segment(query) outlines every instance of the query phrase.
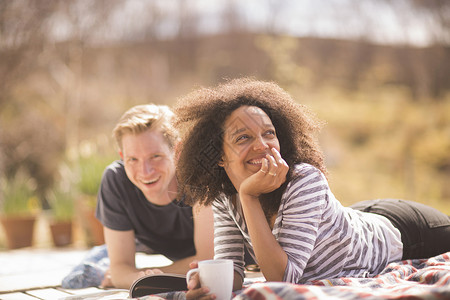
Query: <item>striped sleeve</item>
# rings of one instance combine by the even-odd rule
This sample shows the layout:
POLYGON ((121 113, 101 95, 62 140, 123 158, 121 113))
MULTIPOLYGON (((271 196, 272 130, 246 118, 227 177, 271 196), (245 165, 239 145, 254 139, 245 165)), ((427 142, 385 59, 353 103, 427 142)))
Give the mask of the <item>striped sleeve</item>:
POLYGON ((235 271, 239 273, 244 279, 244 239, 242 234, 231 214, 227 206, 225 197, 221 197, 213 202, 214 222, 214 259, 230 259, 234 261, 234 265, 235 271))
POLYGON ((282 201, 282 221, 278 233, 278 241, 288 256, 288 261, 284 276, 283 281, 295 283, 302 277, 307 264, 311 257, 317 238, 320 224, 323 212, 326 206, 328 186, 324 177, 320 171, 312 167, 307 168, 303 168, 301 176, 291 182, 284 194, 282 201))

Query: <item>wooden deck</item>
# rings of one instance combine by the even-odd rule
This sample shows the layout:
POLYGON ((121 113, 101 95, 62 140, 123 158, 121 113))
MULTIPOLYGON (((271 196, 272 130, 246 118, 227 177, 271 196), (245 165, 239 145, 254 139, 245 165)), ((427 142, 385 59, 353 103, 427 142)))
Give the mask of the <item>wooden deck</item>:
POLYGON ((90 288, 75 290, 67 290, 56 287, 51 287, 49 288, 42 288, 34 289, 23 291, 19 291, 2 294, 0 294, 0 299, 5 300, 74 300, 78 300, 107 299, 116 299, 116 300, 128 298, 128 291, 124 290, 104 290, 96 288, 90 288))
MULTIPOLYGON (((73 267, 79 264, 87 253, 87 249, 77 249, 71 248, 65 249, 44 249, 27 248, 23 249, 4 251, 0 252, 0 299, 5 300, 27 300, 31 299, 35 300, 40 299, 46 300, 61 299, 73 300, 78 299, 126 299, 128 296, 128 291, 124 290, 105 290, 97 288, 75 289, 62 289, 60 286, 62 279, 71 271, 73 267)), ((162 266, 170 264, 172 262, 161 255, 150 255, 138 254, 136 260, 137 266, 162 266)))

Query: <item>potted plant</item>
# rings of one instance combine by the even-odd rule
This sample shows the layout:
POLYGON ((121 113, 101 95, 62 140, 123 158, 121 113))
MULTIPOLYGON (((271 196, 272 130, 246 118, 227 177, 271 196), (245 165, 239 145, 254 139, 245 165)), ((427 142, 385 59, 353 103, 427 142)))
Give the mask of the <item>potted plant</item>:
POLYGON ((81 206, 82 214, 84 215, 85 227, 87 227, 87 231, 90 243, 94 245, 100 245, 104 243, 103 225, 95 218, 95 211, 97 199, 97 195, 100 185, 102 175, 104 170, 108 163, 105 162, 105 158, 97 155, 89 155, 80 158, 79 163, 79 169, 80 173, 78 185, 78 189, 81 194, 81 206))
POLYGON ((51 207, 51 219, 49 223, 53 244, 57 247, 61 247, 66 246, 71 244, 73 240, 72 227, 73 227, 74 207, 75 209, 74 200, 74 194, 69 187, 67 188, 57 187, 52 190, 49 196, 49 203, 51 207))
POLYGON ((35 223, 37 215, 40 210, 40 203, 38 199, 35 195, 35 186, 32 180, 22 172, 18 171, 15 175, 10 178, 2 178, 1 183, 1 191, 2 191, 0 220, 5 230, 7 245, 9 249, 13 249, 32 246, 35 223))

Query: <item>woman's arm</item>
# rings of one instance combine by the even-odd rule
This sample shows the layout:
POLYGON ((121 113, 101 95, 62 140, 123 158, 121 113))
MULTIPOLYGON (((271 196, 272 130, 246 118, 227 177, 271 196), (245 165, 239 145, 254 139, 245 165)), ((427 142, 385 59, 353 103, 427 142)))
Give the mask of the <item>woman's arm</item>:
POLYGON ((239 194, 245 219, 252 242, 254 252, 259 265, 263 274, 268 281, 283 281, 285 271, 287 264, 287 254, 276 240, 268 223, 258 198, 261 194, 270 192, 280 187, 284 183, 289 168, 277 150, 272 149, 273 156, 267 156, 263 163, 260 171, 247 178, 241 185, 239 190, 239 194), (274 176, 269 174, 277 174, 274 176))
POLYGON ((214 255, 214 244, 213 246, 214 233, 213 214, 211 206, 206 206, 195 204, 193 208, 194 228, 194 240, 196 252, 194 256, 187 257, 176 261, 171 265, 159 269, 165 272, 185 274, 189 269, 189 264, 193 261, 198 261, 212 259, 214 255))
POLYGON ((284 273, 287 265, 287 255, 283 249, 276 240, 267 221, 264 213, 258 199, 247 195, 241 195, 241 199, 243 211, 256 258, 259 266, 263 274, 267 281, 282 281, 284 277, 284 273))
MULTIPOLYGON (((327 192, 329 189, 326 179, 319 170, 311 166, 304 165, 295 172, 301 172, 302 176, 295 177, 289 184, 284 194, 282 217, 282 223, 278 224, 276 236, 272 238, 279 246, 285 254, 287 259, 283 276, 281 280, 294 283, 298 282, 303 277, 306 266, 308 262, 312 257, 314 249, 320 241, 317 240, 319 233, 319 228, 325 214, 333 215, 335 213, 327 208, 327 192)), ((261 240, 264 235, 258 232, 263 226, 248 225, 249 233, 252 238, 252 242, 257 259, 264 259, 265 255, 270 244, 270 237, 267 235, 268 244, 264 245, 261 240), (263 255, 261 258, 261 251, 263 255)), ((270 276, 271 269, 267 272, 267 265, 270 269, 271 260, 275 260, 278 255, 274 255, 270 258, 268 266, 266 263, 259 264, 266 278, 270 276)), ((251 222, 259 210, 248 208, 246 217, 247 223, 251 222)), ((321 256, 333 255, 333 249, 328 248, 321 251, 321 256)), ((240 201, 255 206, 259 204, 249 201, 240 201)), ((276 244, 274 249, 269 250, 276 254, 276 244)), ((262 222, 263 216, 258 219, 262 222)))

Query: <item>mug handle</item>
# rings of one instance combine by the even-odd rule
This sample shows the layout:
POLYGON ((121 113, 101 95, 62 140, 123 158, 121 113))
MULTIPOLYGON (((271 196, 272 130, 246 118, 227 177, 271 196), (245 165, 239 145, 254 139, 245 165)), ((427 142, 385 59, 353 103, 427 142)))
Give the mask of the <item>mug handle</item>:
POLYGON ((191 269, 187 272, 186 277, 186 283, 188 284, 190 280, 190 279, 194 272, 198 272, 198 268, 193 268, 195 269, 191 269))

